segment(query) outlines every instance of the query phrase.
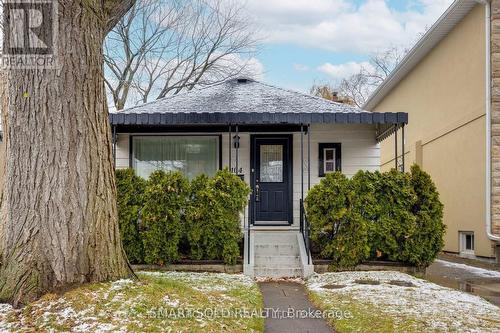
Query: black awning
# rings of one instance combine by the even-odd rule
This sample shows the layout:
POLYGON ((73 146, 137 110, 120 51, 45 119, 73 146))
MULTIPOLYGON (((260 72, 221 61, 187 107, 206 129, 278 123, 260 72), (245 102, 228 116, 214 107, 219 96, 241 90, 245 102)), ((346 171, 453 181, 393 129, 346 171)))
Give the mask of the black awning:
POLYGON ((110 119, 111 125, 158 126, 181 125, 224 125, 229 124, 252 125, 281 125, 320 124, 363 124, 388 125, 383 127, 390 127, 394 125, 402 125, 408 123, 408 114, 403 112, 393 113, 388 112, 384 113, 373 113, 369 112, 355 113, 349 113, 345 112, 337 113, 323 113, 319 112, 295 113, 222 112, 171 113, 123 113, 118 112, 110 114, 110 119))

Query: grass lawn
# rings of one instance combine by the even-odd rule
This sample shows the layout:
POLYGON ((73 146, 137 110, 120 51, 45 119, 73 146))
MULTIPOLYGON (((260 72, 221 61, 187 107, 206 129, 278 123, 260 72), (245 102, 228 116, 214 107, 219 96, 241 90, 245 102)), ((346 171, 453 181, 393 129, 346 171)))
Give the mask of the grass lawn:
POLYGON ((263 332, 264 320, 251 311, 263 307, 262 297, 256 283, 251 279, 242 275, 207 273, 157 272, 139 272, 139 281, 121 280, 111 283, 89 284, 67 292, 62 295, 49 294, 19 310, 15 310, 7 304, 0 304, 0 332, 27 332, 40 331, 63 332, 248 332, 263 332))
POLYGON ((475 295, 439 286, 430 282, 397 272, 342 272, 313 275, 306 283, 311 299, 319 308, 324 310, 341 311, 349 314, 342 318, 328 319, 331 326, 341 333, 348 332, 459 332, 500 332, 500 308, 475 295))

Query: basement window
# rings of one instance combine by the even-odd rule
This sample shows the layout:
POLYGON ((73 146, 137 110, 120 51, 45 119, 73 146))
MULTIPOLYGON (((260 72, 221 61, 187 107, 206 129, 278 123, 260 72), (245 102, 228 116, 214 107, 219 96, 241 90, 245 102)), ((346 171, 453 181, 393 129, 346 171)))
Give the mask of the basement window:
POLYGON ((474 232, 459 232, 460 244, 460 254, 463 255, 470 256, 470 255, 474 256, 475 244, 474 236, 474 232))

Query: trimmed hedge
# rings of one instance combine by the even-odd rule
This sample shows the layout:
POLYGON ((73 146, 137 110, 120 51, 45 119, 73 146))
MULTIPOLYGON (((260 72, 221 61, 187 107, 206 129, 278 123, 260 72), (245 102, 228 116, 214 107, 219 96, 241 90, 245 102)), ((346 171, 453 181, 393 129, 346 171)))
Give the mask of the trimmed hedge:
POLYGON ((333 266, 337 268, 353 267, 367 259, 382 258, 402 262, 421 267, 429 265, 437 256, 443 245, 445 226, 442 221, 443 213, 443 206, 439 200, 439 194, 429 175, 416 166, 412 166, 411 173, 402 173, 394 170, 385 173, 360 171, 350 180, 338 173, 330 174, 310 191, 306 200, 306 209, 312 232, 311 237, 315 248, 322 248, 320 256, 333 260, 333 266), (337 225, 337 232, 332 232, 332 228, 337 225))
POLYGON ((240 213, 246 205, 250 189, 242 180, 225 169, 217 172, 213 179, 203 175, 190 181, 180 173, 166 173, 162 171, 155 171, 147 181, 135 175, 133 169, 117 170, 118 205, 120 229, 125 250, 131 262, 163 265, 171 263, 183 257, 201 260, 223 259, 226 264, 235 264, 240 254, 239 243, 242 236, 240 224, 240 213), (185 253, 181 253, 181 247, 185 253))
POLYGON ((237 176, 226 169, 218 172, 211 180, 203 174, 192 181, 190 201, 186 213, 186 224, 187 236, 191 252, 191 257, 195 259, 223 259, 226 264, 235 264, 240 252, 238 244, 241 237, 240 222, 240 212, 245 208, 250 188, 237 176))
POLYGON ((370 224, 369 230, 371 245, 371 254, 381 253, 385 257, 392 261, 396 261, 414 264, 408 260, 412 255, 412 248, 405 245, 408 240, 417 233, 416 226, 416 217, 411 213, 411 208, 417 199, 413 188, 411 187, 409 175, 392 169, 390 172, 383 173, 378 181, 375 185, 375 194, 377 209, 377 214, 370 224))
POLYGON ((144 262, 144 248, 139 229, 139 225, 140 213, 143 206, 143 194, 146 184, 145 180, 135 175, 132 169, 116 170, 117 201, 120 233, 124 249, 130 262, 135 264, 144 262))
POLYGON ((322 181, 320 186, 316 186, 311 189, 305 201, 306 208, 311 226, 311 240, 321 250, 320 255, 323 258, 328 258, 333 260, 338 268, 350 267, 355 265, 368 256, 369 250, 367 243, 367 224, 362 215, 356 208, 357 204, 356 199, 356 193, 352 184, 347 177, 340 173, 333 173, 328 175, 322 181))
POLYGON ((416 218, 417 232, 406 244, 412 249, 412 255, 408 258, 408 262, 423 266, 432 263, 436 258, 438 253, 444 246, 444 242, 443 238, 446 231, 446 225, 442 222, 443 218, 443 205, 440 200, 438 191, 430 176, 419 168, 415 164, 411 169, 411 185, 415 192, 417 199, 412 208, 412 212, 416 218))
POLYGON ((189 190, 189 181, 179 172, 166 173, 162 171, 155 171, 151 175, 147 182, 146 189, 144 194, 143 222, 146 229, 143 235, 143 239, 145 254, 145 262, 149 264, 155 264, 162 265, 170 263, 180 258, 178 248, 179 242, 182 236, 182 210, 186 207, 189 190))

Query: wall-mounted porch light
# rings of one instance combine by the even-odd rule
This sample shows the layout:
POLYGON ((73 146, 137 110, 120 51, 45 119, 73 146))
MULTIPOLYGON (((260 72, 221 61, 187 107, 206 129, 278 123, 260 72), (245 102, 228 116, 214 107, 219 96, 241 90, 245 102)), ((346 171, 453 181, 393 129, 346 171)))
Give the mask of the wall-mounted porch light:
POLYGON ((234 136, 233 137, 233 146, 235 149, 239 149, 240 147, 240 136, 236 135, 234 136))

